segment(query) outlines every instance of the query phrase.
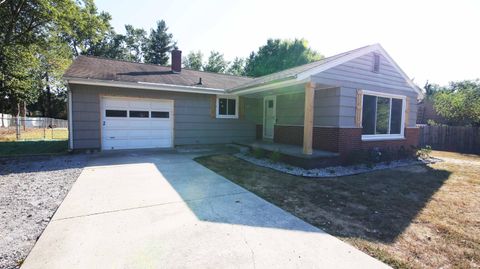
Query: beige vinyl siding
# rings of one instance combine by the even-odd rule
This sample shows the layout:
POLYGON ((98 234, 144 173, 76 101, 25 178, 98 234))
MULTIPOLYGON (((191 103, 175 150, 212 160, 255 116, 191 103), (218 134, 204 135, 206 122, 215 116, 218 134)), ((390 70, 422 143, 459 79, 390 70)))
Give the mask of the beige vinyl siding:
POLYGON ((174 145, 199 144, 230 143, 236 140, 255 139, 255 124, 251 121, 239 119, 221 119, 211 118, 210 113, 210 95, 202 94, 173 92, 146 90, 107 87, 71 84, 70 88, 72 92, 73 131, 74 149, 91 148, 100 148, 100 95, 145 98, 153 98, 174 100, 174 145))

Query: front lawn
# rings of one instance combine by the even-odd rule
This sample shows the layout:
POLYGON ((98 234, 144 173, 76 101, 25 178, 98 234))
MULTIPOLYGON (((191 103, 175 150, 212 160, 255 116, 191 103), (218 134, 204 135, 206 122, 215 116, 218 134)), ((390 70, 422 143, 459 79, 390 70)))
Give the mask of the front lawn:
MULTIPOLYGON (((21 128, 20 131, 20 138, 18 141, 44 140, 68 140, 68 129, 64 128, 53 128, 55 129, 48 128, 29 128, 25 129, 21 128)), ((17 141, 15 128, 0 128, 0 141, 17 141)))
POLYGON ((345 241, 396 268, 478 268, 480 264, 480 156, 438 152, 433 152, 435 157, 444 158, 446 162, 441 162, 427 166, 419 165, 344 177, 312 179, 289 175, 266 168, 259 167, 229 155, 221 155, 197 158, 197 161, 203 165, 310 223, 345 241))
POLYGON ((68 149, 68 140, 58 140, 60 141, 52 140, 46 141, 29 141, 7 142, 0 142, 0 157, 7 156, 37 155, 40 154, 53 154, 66 153, 68 149))

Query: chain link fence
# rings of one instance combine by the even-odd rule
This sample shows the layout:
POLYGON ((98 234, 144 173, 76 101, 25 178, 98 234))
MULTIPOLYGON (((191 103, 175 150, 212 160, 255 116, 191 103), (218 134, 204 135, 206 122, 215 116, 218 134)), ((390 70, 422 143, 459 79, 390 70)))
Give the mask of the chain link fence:
POLYGON ((6 114, 2 114, 0 118, 0 141, 21 141, 44 140, 64 140, 68 139, 68 120, 40 117, 16 117, 6 114))

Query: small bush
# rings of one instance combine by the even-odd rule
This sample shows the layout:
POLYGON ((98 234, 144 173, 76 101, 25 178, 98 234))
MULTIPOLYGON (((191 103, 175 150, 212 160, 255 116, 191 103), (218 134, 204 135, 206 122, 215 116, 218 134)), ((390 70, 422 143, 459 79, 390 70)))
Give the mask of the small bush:
POLYGON ((269 157, 273 162, 279 162, 281 160, 281 156, 282 157, 280 152, 279 151, 275 151, 271 153, 269 157))
POLYGON ((264 150, 260 148, 254 148, 252 152, 252 155, 256 158, 260 158, 258 159, 264 158, 266 154, 264 150))
POLYGON ((416 153, 417 157, 424 159, 427 159, 431 157, 430 155, 432 150, 432 149, 430 145, 427 145, 423 148, 418 149, 416 153))

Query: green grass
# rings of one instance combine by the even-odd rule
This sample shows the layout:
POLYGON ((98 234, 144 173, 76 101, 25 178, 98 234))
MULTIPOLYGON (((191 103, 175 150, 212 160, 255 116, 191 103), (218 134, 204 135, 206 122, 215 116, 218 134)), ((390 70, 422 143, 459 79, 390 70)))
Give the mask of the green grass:
POLYGON ((51 154, 55 154, 66 153, 68 149, 68 141, 64 140, 50 140, 48 141, 30 141, 8 142, 0 142, 0 156, 23 156, 30 155, 51 154))
MULTIPOLYGON (((20 134, 20 138, 18 141, 43 140, 68 140, 68 129, 64 128, 48 129, 29 128, 25 130, 21 129, 20 134)), ((16 134, 14 129, 8 129, 4 130, 0 130, 0 141, 16 141, 16 134)))

